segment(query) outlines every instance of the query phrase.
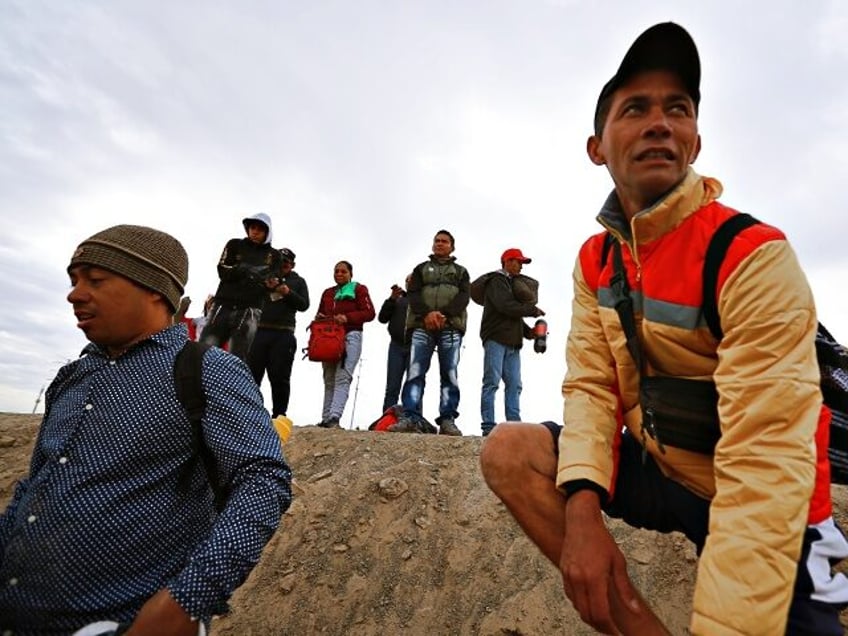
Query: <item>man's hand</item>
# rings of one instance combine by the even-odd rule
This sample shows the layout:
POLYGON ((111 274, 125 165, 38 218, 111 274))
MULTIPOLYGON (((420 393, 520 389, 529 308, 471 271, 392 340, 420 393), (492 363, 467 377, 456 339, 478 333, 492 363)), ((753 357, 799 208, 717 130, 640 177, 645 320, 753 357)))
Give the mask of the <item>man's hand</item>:
POLYGON ((603 634, 619 634, 619 626, 613 618, 613 605, 621 607, 626 611, 639 615, 641 608, 637 593, 631 585, 626 569, 626 560, 603 522, 598 494, 589 490, 582 490, 569 497, 566 507, 566 530, 559 564, 566 596, 570 599, 582 620, 603 634))
POLYGON ((446 321, 446 317, 439 311, 434 310, 425 315, 423 321, 425 329, 429 331, 438 331, 444 328, 446 321))
POLYGON ((390 298, 395 300, 398 298, 402 295, 403 289, 397 285, 393 285, 391 289, 391 291, 390 298))
POLYGON ((334 321, 338 324, 343 325, 347 323, 347 318, 345 314, 335 314, 333 317, 334 321))
POLYGON ((156 593, 144 604, 127 631, 125 636, 196 636, 198 632, 198 622, 193 620, 173 598, 168 590, 164 588, 156 593))

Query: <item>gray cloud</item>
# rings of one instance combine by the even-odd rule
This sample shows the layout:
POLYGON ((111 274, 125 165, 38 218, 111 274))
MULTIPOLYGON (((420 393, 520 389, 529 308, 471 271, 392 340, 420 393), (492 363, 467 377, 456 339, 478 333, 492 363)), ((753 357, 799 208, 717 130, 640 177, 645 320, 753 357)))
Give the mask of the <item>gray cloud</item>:
MULTIPOLYGON (((0 410, 28 410, 45 378, 85 344, 66 303, 65 264, 78 241, 107 225, 122 222, 151 224, 176 234, 185 243, 192 260, 188 291, 198 302, 217 285, 214 266, 225 240, 241 233, 240 218, 261 209, 273 215, 277 245, 292 246, 315 299, 331 282, 331 265, 342 257, 352 261, 376 303, 428 252, 433 231, 446 226, 458 237, 457 256, 475 275, 496 267, 500 251, 515 244, 535 257, 527 272, 541 279, 541 302, 551 322, 550 350, 544 357, 525 353, 525 417, 558 419, 563 344, 569 318, 570 274, 577 247, 597 227, 592 217, 611 185, 604 170, 590 165, 583 151, 596 95, 634 36, 650 23, 671 18, 689 27, 701 49, 704 71, 701 128, 705 146, 696 168, 725 182, 725 202, 781 226, 792 240, 818 294, 821 314, 837 336, 848 340, 847 307, 828 297, 834 273, 848 268, 843 244, 848 223, 841 211, 848 98, 841 78, 848 51, 843 35, 847 12, 837 3, 798 6, 794 2, 693 4, 669 10, 664 3, 494 2, 362 3, 192 2, 44 2, 7 0, 0 9, 0 208, 0 291, 7 301, 0 308, 0 410)), ((381 402, 386 334, 376 323, 368 326, 357 413, 373 413, 381 402)), ((476 430, 480 370, 479 311, 473 310, 461 366, 463 429, 476 430)), ((322 380, 315 366, 304 362, 295 366, 295 422, 308 424, 318 413, 322 380)))

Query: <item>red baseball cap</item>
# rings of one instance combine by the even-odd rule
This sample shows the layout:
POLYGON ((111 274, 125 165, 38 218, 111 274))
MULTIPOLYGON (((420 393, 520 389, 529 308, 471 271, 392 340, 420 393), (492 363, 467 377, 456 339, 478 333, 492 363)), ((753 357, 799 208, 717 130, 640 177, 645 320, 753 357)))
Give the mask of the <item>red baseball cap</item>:
POLYGON ((519 260, 523 264, 530 264, 532 259, 524 256, 520 249, 516 248, 509 248, 503 252, 501 258, 501 262, 503 263, 508 260, 513 259, 519 260))

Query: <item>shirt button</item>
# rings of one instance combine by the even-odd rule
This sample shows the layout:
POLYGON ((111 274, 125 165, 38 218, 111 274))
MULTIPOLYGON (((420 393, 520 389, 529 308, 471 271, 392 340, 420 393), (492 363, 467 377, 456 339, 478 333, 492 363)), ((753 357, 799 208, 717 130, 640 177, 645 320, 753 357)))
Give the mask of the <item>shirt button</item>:
POLYGON ((30 515, 27 519, 28 523, 30 523, 30 524, 35 522, 37 517, 35 516, 37 515, 30 515))
POLYGON ((66 464, 68 460, 68 458, 63 456, 64 457, 60 457, 58 461, 59 461, 60 464, 66 464))
POLYGON ((16 578, 10 578, 8 582, 9 586, 16 586, 18 583, 18 579, 16 578))
POLYGON ((89 411, 93 409, 93 405, 89 403, 85 405, 85 410, 89 410, 89 411))
POLYGON ((114 360, 110 360, 109 363, 112 367, 113 366, 116 364, 116 361, 114 360))

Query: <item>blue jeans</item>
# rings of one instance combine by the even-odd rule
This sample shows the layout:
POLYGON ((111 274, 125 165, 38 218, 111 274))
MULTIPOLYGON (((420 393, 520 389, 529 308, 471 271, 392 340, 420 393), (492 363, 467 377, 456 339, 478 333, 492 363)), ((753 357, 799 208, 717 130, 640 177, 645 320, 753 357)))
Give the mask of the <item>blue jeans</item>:
POLYGON ((506 421, 521 421, 519 401, 522 389, 520 352, 520 348, 507 346, 491 340, 486 340, 483 344, 484 352, 482 389, 481 394, 481 418, 484 428, 488 425, 495 426, 495 397, 502 378, 504 383, 505 413, 506 421))
POLYGON ((409 345, 403 345, 392 341, 389 345, 387 357, 387 368, 385 392, 383 406, 383 413, 390 407, 398 404, 404 377, 408 366, 410 349, 409 345))
POLYGON ((441 419, 456 419, 459 414, 457 410, 460 398, 460 391, 458 383, 458 366, 462 341, 462 333, 454 330, 444 330, 433 332, 418 328, 412 332, 411 339, 409 365, 407 371, 407 378, 402 390, 402 402, 405 413, 421 413, 422 401, 426 375, 429 369, 433 352, 437 347, 440 372, 440 398, 439 413, 441 419))

